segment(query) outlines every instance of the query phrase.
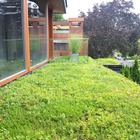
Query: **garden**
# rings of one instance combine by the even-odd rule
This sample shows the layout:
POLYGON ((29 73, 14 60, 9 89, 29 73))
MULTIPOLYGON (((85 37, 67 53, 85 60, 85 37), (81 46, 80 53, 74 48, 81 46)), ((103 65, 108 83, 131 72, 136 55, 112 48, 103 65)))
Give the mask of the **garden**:
POLYGON ((0 89, 0 140, 15 140, 13 139, 21 140, 86 140, 122 140, 126 139, 133 140, 138 140, 140 136, 140 89, 139 85, 120 74, 103 67, 103 64, 118 64, 114 59, 92 59, 89 57, 80 57, 78 62, 69 61, 69 57, 61 57, 55 60, 51 60, 49 64, 39 69, 32 72, 32 74, 21 77, 0 89))

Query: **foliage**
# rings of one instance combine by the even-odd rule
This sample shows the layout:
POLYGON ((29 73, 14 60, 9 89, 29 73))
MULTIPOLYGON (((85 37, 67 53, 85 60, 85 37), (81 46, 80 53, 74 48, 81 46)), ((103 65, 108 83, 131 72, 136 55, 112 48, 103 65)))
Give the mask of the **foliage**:
POLYGON ((140 35, 140 16, 130 11, 133 7, 133 5, 132 1, 120 0, 114 0, 111 2, 93 5, 92 12, 90 9, 86 15, 84 12, 80 12, 80 17, 84 17, 84 31, 89 37, 89 55, 94 58, 104 57, 108 57, 113 54, 113 50, 118 50, 123 53, 124 57, 127 52, 131 55, 137 54, 138 50, 138 46, 137 41, 140 35))
POLYGON ((122 74, 126 77, 130 79, 131 79, 130 67, 126 66, 127 67, 123 67, 120 72, 122 74))
POLYGON ((140 69, 139 65, 138 58, 136 55, 134 62, 134 63, 132 67, 127 67, 129 66, 124 67, 121 71, 121 75, 122 74, 126 77, 133 80, 135 82, 139 84, 140 84, 140 72, 139 67, 140 69))
POLYGON ((110 64, 116 65, 121 64, 119 62, 114 59, 110 58, 105 58, 107 59, 101 58, 99 59, 94 60, 99 64, 102 65, 106 64, 104 65, 112 65, 110 64))
POLYGON ((139 85, 140 83, 140 73, 139 66, 138 57, 136 57, 134 61, 134 63, 131 69, 131 77, 133 81, 138 83, 139 85))
MULTIPOLYGON (((70 56, 63 56, 59 57, 55 59, 52 59, 48 62, 51 63, 55 63, 53 62, 57 63, 68 62, 70 63, 71 61, 70 60, 70 56)), ((83 57, 79 57, 79 59, 78 63, 88 62, 88 58, 90 57, 87 56, 81 56, 83 57)))
POLYGON ((140 116, 140 87, 136 84, 121 75, 106 68, 90 58, 86 61, 85 57, 80 58, 80 62, 69 62, 67 57, 65 62, 64 58, 57 60, 38 70, 36 70, 30 75, 22 77, 9 84, 4 87, 0 88, 0 139, 3 140, 33 140, 80 140, 107 140, 128 139, 132 140, 139 139, 140 135, 140 124, 139 120, 140 116))
POLYGON ((136 54, 140 55, 140 40, 139 38, 137 42, 138 44, 138 53, 136 54))
POLYGON ((69 48, 71 52, 71 53, 75 54, 79 52, 82 46, 82 40, 83 42, 82 38, 77 37, 79 36, 74 35, 70 35, 69 40, 69 48))
POLYGON ((65 20, 63 16, 63 14, 53 14, 53 21, 64 21, 65 20))
MULTIPOLYGON (((128 61, 129 60, 135 60, 135 54, 134 56, 130 56, 132 57, 128 56, 126 57, 128 61)), ((139 62, 140 58, 138 55, 137 57, 139 62)))

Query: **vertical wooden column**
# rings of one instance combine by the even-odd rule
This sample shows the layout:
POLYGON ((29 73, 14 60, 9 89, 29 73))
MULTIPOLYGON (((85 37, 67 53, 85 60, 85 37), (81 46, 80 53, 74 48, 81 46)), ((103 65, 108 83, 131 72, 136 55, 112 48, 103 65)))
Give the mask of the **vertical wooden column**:
POLYGON ((49 18, 48 13, 48 11, 49 7, 48 9, 49 5, 49 1, 46 1, 46 20, 45 18, 46 26, 46 31, 47 37, 46 35, 47 43, 47 53, 46 51, 47 55, 47 59, 49 59, 49 26, 48 28, 49 24, 48 16, 49 18))
POLYGON ((23 19, 24 33, 24 40, 25 54, 25 59, 26 71, 29 72, 30 70, 30 54, 29 39, 29 32, 28 21, 29 23, 28 18, 28 5, 27 0, 24 0, 23 3, 23 12, 24 10, 23 19))
POLYGON ((53 12, 50 8, 48 11, 48 18, 49 26, 48 24, 49 29, 48 33, 49 31, 49 59, 52 58, 54 58, 54 50, 53 37, 53 12))

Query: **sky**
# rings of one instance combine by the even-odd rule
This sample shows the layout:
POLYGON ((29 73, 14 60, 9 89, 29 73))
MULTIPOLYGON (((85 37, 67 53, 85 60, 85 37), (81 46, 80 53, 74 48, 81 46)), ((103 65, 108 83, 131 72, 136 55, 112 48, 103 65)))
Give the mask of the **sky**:
MULTIPOLYGON (((99 3, 99 4, 103 2, 107 2, 112 1, 114 0, 67 0, 68 6, 66 10, 67 14, 64 14, 64 18, 69 19, 67 18, 78 17, 79 12, 80 14, 79 10, 85 12, 85 13, 89 10, 87 9, 92 9, 93 5, 97 3, 99 3)), ((136 13, 140 13, 140 0, 132 0, 134 4, 134 9, 135 7, 134 12, 136 13)))

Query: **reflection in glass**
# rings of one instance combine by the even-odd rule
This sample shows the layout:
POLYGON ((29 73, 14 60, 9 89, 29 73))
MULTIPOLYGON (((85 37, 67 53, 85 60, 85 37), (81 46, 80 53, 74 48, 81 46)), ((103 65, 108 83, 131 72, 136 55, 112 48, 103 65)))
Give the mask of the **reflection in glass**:
POLYGON ((5 0, 1 1, 0 2, 0 80, 1 80, 25 69, 24 52, 23 46, 22 31, 22 21, 21 12, 22 4, 21 0, 3 1, 5 0))
POLYGON ((31 66, 33 66, 41 62, 42 62, 47 59, 47 49, 46 45, 47 47, 46 33, 45 16, 45 7, 40 9, 39 7, 39 3, 38 3, 34 1, 28 1, 28 10, 29 16, 28 14, 29 18, 29 30, 30 46, 30 54, 31 66))

